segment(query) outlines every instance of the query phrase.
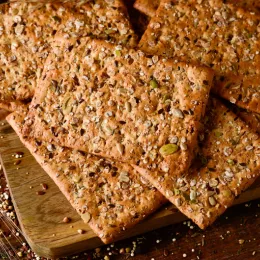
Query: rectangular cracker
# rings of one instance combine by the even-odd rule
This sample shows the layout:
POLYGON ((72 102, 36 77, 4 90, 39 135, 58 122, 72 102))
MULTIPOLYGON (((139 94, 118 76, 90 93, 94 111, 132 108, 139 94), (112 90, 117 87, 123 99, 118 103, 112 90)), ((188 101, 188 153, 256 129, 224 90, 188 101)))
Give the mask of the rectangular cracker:
POLYGON ((213 68, 216 73, 215 81, 213 91, 222 97, 242 107, 260 113, 260 95, 259 91, 260 73, 260 57, 259 53, 260 43, 259 22, 260 16, 244 9, 238 8, 231 4, 225 4, 220 1, 201 1, 200 5, 197 1, 192 0, 184 1, 178 1, 174 3, 170 0, 162 0, 160 6, 157 10, 140 42, 139 47, 144 51, 151 54, 160 54, 169 57, 175 57, 180 60, 194 62, 203 64, 213 68))
POLYGON ((58 1, 47 3, 27 2, 16 2, 0 5, 0 102, 6 102, 16 100, 25 100, 33 96, 37 80, 42 72, 45 61, 49 53, 52 52, 50 45, 54 38, 57 34, 61 37, 67 38, 83 36, 89 36, 129 46, 135 46, 137 38, 132 28, 128 18, 127 10, 122 0, 107 1, 99 0, 95 0, 89 1, 85 0, 80 2, 76 1, 65 2, 58 1))
POLYGON ((23 121, 23 117, 17 113, 12 113, 7 118, 7 120, 18 134, 21 140, 38 162, 53 180, 82 218, 93 230, 101 239, 105 243, 111 243, 120 237, 125 230, 135 225, 153 212, 166 202, 167 200, 129 165, 115 162, 95 156, 93 156, 74 150, 39 141, 33 137, 24 138, 21 134, 21 129, 23 121))
POLYGON ((170 200, 181 212, 193 220, 199 227, 203 229, 214 222, 227 208, 233 204, 234 199, 252 184, 256 180, 260 173, 260 137, 253 131, 241 120, 218 100, 211 98, 208 105, 205 120, 205 131, 200 134, 200 147, 198 155, 190 169, 186 173, 181 176, 172 177, 172 181, 165 182, 165 176, 155 171, 152 172, 133 166, 161 192, 166 190, 166 198, 170 200))
POLYGON ((155 15, 156 11, 159 6, 160 2, 160 0, 136 0, 134 4, 134 7, 141 12, 148 16, 153 17, 155 15))
POLYGON ((61 145, 121 161, 138 165, 147 169, 158 169, 169 172, 176 176, 189 167, 197 144, 197 136, 200 120, 204 113, 213 77, 213 71, 207 68, 194 66, 183 63, 178 63, 156 56, 147 56, 142 52, 113 45, 103 41, 86 38, 66 42, 57 40, 55 48, 59 49, 57 57, 50 56, 46 63, 44 76, 37 91, 25 123, 23 132, 26 137, 33 130, 36 137, 51 142, 56 142, 61 145), (164 158, 165 154, 170 155, 164 158), (69 66, 69 70, 65 69, 69 66))

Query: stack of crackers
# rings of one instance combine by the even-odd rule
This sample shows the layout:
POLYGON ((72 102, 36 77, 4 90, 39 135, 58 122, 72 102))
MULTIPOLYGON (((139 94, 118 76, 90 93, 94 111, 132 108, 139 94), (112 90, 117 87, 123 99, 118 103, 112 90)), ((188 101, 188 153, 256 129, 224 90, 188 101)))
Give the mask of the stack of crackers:
POLYGON ((135 7, 152 18, 138 44, 138 36, 132 28, 127 9, 122 0, 81 0, 83 1, 27 2, 6 3, 0 6, 0 106, 12 112, 7 116, 7 120, 34 157, 54 181, 82 218, 106 244, 114 241, 127 229, 135 225, 168 201, 172 203, 202 229, 213 223, 233 202, 235 198, 251 185, 259 175, 260 165, 259 113, 260 109, 260 19, 257 1, 165 0, 136 0, 135 7))

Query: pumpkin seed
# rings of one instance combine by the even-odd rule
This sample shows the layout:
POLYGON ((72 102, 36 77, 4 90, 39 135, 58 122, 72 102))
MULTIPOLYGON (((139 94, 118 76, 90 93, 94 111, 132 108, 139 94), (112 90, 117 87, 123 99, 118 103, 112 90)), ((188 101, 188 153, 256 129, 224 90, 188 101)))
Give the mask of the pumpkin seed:
POLYGON ((179 147, 178 145, 174 144, 167 144, 165 145, 164 145, 160 148, 159 153, 163 156, 167 156, 172 154, 178 151, 179 147))
POLYGON ((165 94, 162 99, 163 103, 170 103, 171 101, 171 96, 169 94, 165 94))
POLYGON ((209 198, 209 202, 211 206, 215 206, 217 203, 214 197, 212 196, 210 197, 209 198))
POLYGON ((154 79, 153 78, 150 82, 150 87, 153 89, 158 88, 158 82, 154 79))
POLYGON ((190 193, 190 200, 192 200, 192 201, 196 199, 197 195, 195 190, 191 190, 190 193))
POLYGON ((121 51, 120 50, 116 50, 115 53, 115 54, 117 57, 121 57, 121 51))
POLYGON ((234 160, 230 159, 227 160, 228 164, 232 165, 236 165, 235 164, 234 160))
POLYGON ((180 194, 180 190, 178 189, 174 189, 174 191, 175 195, 179 195, 180 194))
POLYGON ((214 129, 214 133, 217 138, 220 138, 223 134, 224 133, 220 132, 217 128, 215 131, 214 129))

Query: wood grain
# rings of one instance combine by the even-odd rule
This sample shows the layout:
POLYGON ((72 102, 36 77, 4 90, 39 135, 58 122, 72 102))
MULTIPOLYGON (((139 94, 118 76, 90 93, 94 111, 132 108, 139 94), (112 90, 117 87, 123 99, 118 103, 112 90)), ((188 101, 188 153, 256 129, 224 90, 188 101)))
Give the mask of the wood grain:
MULTIPOLYGON (((53 258, 65 256, 102 245, 101 241, 92 231, 88 225, 84 224, 78 215, 70 205, 54 183, 44 171, 39 166, 26 148, 22 145, 17 136, 8 124, 4 120, 0 124, 0 134, 3 138, 0 141, 0 147, 1 159, 10 189, 17 215, 23 231, 27 240, 32 248, 38 255, 53 258), (44 195, 37 195, 36 193, 41 190, 41 183, 47 184, 49 188, 44 195), (23 152, 24 154, 20 164, 16 165, 17 160, 13 155, 18 152, 23 152), (71 218, 71 223, 65 224, 62 221, 65 216, 71 218), (76 230, 81 229, 86 232, 80 235, 76 230)), ((150 217, 143 222, 132 229, 127 231, 120 239, 126 238, 165 226, 183 221, 186 218, 171 205, 169 205, 150 217)), ((260 179, 251 189, 243 194, 236 200, 236 204, 255 199, 260 197, 260 179)))

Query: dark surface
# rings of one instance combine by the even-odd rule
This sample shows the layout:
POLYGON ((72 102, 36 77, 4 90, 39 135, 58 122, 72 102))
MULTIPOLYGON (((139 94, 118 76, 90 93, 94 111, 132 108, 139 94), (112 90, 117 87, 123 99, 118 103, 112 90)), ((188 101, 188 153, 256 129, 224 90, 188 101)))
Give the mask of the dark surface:
MULTIPOLYGON (((260 259, 260 200, 249 203, 236 206, 228 210, 215 224, 203 232, 191 223, 194 229, 190 229, 187 224, 182 223, 177 225, 170 226, 162 229, 145 234, 139 241, 143 243, 137 245, 135 257, 128 256, 133 259, 139 260, 162 259, 237 259, 260 259), (182 257, 184 253, 188 256, 186 258, 182 257), (177 238, 175 242, 172 241, 173 238, 177 238)), ((114 248, 120 248, 129 246, 132 247, 132 242, 137 241, 137 237, 123 242, 116 243, 114 248)), ((114 255, 109 259, 127 259, 126 255, 114 255)), ((101 252, 109 252, 105 246, 101 252)))

